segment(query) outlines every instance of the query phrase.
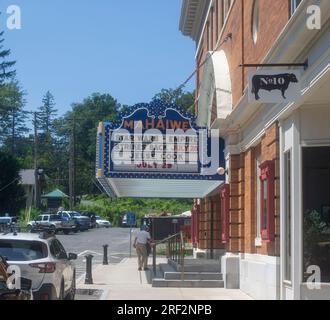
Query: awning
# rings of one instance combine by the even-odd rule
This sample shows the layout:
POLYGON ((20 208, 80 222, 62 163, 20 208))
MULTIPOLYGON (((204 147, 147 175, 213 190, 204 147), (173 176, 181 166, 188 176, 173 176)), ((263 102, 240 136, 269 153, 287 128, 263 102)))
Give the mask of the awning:
POLYGON ((197 181, 173 180, 168 180, 164 179, 160 180, 148 179, 103 179, 98 179, 107 194, 111 197, 149 198, 173 198, 171 199, 180 198, 204 198, 224 183, 221 181, 207 181, 203 180, 197 181))

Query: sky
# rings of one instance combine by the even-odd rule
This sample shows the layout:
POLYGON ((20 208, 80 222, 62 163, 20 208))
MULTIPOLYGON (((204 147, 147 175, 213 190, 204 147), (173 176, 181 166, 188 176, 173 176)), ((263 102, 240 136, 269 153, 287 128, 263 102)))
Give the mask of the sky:
MULTIPOLYGON (((42 97, 49 89, 54 96, 59 115, 71 110, 72 103, 81 101, 94 92, 109 93, 120 103, 130 105, 142 102, 149 102, 153 96, 163 88, 175 88, 185 81, 194 69, 195 43, 189 38, 183 36, 179 30, 179 23, 182 0, 37 0, 0 0, 0 29, 5 31, 4 47, 12 50, 11 59, 16 60, 17 78, 27 94, 27 110, 36 110, 41 104, 42 97), (14 4, 19 6, 21 10, 22 26, 20 30, 7 30, 7 7, 14 4)), ((193 90, 195 84, 192 79, 185 90, 193 90)))

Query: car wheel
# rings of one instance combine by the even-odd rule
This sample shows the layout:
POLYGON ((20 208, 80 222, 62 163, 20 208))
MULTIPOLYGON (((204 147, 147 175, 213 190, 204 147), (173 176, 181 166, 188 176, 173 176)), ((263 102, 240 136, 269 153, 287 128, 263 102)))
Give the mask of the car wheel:
POLYGON ((71 232, 68 230, 63 230, 63 232, 66 236, 67 235, 71 232))
POLYGON ((65 299, 66 300, 73 300, 75 299, 76 287, 76 275, 74 272, 72 283, 70 290, 65 299))
POLYGON ((61 284, 60 291, 59 300, 64 300, 64 282, 62 279, 61 284))
POLYGON ((33 228, 31 225, 28 225, 27 228, 27 232, 30 233, 32 232, 33 228))
POLYGON ((56 227, 53 225, 50 226, 50 231, 55 234, 56 232, 56 227))

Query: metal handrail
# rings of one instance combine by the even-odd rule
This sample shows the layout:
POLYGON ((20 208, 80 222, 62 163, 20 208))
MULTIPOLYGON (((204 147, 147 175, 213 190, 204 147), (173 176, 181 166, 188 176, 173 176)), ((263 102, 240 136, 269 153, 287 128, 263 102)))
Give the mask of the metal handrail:
POLYGON ((181 266, 181 279, 183 282, 184 278, 184 267, 185 249, 185 245, 183 232, 181 230, 181 232, 174 235, 168 237, 153 244, 153 272, 155 276, 156 274, 156 259, 157 255, 156 251, 158 245, 166 243, 167 258, 176 262, 181 266))

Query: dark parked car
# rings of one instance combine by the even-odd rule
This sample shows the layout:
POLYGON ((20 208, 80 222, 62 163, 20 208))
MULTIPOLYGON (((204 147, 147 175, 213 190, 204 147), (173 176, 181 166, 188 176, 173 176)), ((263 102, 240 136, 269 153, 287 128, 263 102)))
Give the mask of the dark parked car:
POLYGON ((86 216, 82 216, 79 212, 73 211, 59 211, 57 214, 61 216, 63 220, 64 219, 71 219, 75 222, 76 230, 81 231, 89 230, 91 222, 90 218, 86 216))
POLYGON ((91 222, 90 223, 90 228, 92 229, 97 227, 96 217, 97 217, 96 213, 92 212, 81 212, 79 213, 83 216, 89 217, 91 222))

